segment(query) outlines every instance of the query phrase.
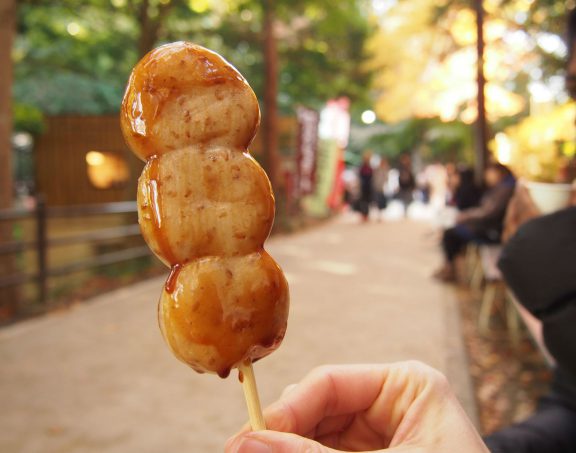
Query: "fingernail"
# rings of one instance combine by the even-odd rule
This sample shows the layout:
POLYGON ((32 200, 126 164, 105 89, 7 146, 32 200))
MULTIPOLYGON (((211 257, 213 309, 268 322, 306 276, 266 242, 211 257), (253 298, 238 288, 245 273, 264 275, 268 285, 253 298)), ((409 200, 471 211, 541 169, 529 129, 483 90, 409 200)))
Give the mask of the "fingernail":
POLYGON ((272 453, 272 448, 267 444, 257 439, 249 437, 244 437, 240 442, 236 448, 235 453, 272 453))

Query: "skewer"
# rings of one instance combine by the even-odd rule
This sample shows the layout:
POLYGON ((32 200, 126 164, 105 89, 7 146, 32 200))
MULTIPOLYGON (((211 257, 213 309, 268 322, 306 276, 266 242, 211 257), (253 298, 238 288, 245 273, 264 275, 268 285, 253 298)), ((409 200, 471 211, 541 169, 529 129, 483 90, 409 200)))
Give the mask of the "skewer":
POLYGON ((253 431, 267 430, 262 412, 262 411, 251 361, 245 361, 239 367, 240 375, 239 376, 242 383, 249 416, 249 420, 253 431))

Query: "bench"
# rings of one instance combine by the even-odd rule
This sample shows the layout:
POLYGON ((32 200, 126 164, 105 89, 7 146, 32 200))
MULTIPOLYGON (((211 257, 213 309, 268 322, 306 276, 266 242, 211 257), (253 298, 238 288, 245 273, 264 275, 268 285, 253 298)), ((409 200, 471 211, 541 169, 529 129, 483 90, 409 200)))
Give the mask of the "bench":
POLYGON ((482 290, 478 323, 480 332, 484 334, 488 333, 490 326, 490 322, 497 307, 504 312, 508 333, 511 341, 515 346, 519 344, 521 328, 524 327, 532 341, 541 353, 549 367, 553 367, 555 362, 544 344, 541 323, 517 301, 511 290, 507 287, 497 265, 502 249, 502 245, 483 245, 473 244, 468 246, 466 252, 465 263, 468 282, 472 290, 482 290))

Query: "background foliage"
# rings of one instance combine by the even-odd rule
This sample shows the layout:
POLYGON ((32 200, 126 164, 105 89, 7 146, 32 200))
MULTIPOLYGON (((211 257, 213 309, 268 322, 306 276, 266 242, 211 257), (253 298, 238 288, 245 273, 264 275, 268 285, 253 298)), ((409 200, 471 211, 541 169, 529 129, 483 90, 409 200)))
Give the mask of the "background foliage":
MULTIPOLYGON (((220 52, 241 70, 259 95, 263 92, 262 27, 262 2, 250 0, 211 1, 207 0, 91 0, 83 1, 60 0, 56 1, 22 1, 18 9, 18 30, 14 52, 15 68, 14 96, 16 101, 34 107, 47 114, 69 113, 90 114, 117 112, 129 71, 141 55, 158 44, 176 40, 191 40, 220 52)), ((279 96, 281 108, 289 112, 295 104, 301 103, 317 107, 329 98, 340 95, 350 96, 354 101, 366 102, 370 75, 362 69, 364 43, 369 33, 367 0, 347 0, 332 2, 327 0, 289 1, 276 1, 276 25, 280 63, 279 96)))

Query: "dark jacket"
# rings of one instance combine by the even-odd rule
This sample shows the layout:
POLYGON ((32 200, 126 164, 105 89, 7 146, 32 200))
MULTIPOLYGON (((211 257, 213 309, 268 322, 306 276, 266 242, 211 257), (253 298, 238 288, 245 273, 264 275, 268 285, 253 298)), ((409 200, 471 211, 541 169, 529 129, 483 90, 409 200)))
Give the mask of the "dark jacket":
POLYGON ((459 172, 460 178, 460 182, 456 189, 452 199, 452 203, 459 211, 463 211, 475 207, 479 205, 482 195, 482 189, 474 182, 474 172, 470 169, 466 169, 459 172))
POLYGON ((518 299, 530 312, 542 322, 544 341, 549 351, 556 361, 558 369, 555 390, 561 393, 569 404, 576 410, 576 207, 531 220, 520 227, 504 248, 499 264, 501 270, 507 283, 518 299))
POLYGON ((415 178, 411 170, 407 167, 401 166, 399 169, 398 184, 399 184, 398 188, 400 192, 410 192, 414 190, 416 186, 415 178))
POLYGON ((494 241, 499 241, 503 230, 503 225, 507 207, 510 200, 514 192, 515 184, 515 178, 511 176, 507 177, 494 187, 490 189, 484 194, 478 207, 467 209, 461 213, 461 223, 465 225, 472 231, 475 236, 485 238, 494 241))
POLYGON ((360 187, 360 197, 362 201, 369 202, 372 200, 373 187, 373 169, 368 163, 364 163, 359 169, 360 187))

